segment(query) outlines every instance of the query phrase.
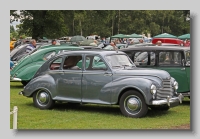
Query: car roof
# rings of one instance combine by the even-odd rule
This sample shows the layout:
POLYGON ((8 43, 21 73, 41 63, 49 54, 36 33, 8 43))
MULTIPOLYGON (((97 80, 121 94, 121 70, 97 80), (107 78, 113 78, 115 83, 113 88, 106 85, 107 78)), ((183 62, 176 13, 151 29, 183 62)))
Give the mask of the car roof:
POLYGON ((119 52, 121 51, 116 52, 115 50, 110 50, 100 49, 96 50, 98 49, 83 49, 81 50, 77 50, 69 51, 65 51, 61 54, 59 55, 72 54, 99 54, 103 56, 107 55, 116 54, 116 53, 119 54, 126 54, 123 52, 119 52))
POLYGON ((190 47, 176 46, 144 46, 140 47, 132 47, 128 48, 120 49, 120 51, 124 51, 139 50, 190 50, 190 47))

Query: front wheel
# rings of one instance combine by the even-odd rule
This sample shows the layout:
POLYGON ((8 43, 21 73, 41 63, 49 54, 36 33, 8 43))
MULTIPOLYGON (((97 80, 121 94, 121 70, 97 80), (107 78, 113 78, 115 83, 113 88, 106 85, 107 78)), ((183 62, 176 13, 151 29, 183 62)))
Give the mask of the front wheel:
POLYGON ((127 116, 128 117, 139 118, 143 117, 147 114, 148 110, 148 107, 145 102, 144 98, 142 94, 138 92, 133 90, 130 90, 126 92, 121 96, 119 104, 120 104, 120 109, 123 115, 127 116))
POLYGON ((52 109, 55 103, 55 101, 53 101, 51 97, 49 92, 45 90, 42 89, 40 90, 35 93, 34 92, 33 99, 33 100, 35 107, 42 109, 52 109))

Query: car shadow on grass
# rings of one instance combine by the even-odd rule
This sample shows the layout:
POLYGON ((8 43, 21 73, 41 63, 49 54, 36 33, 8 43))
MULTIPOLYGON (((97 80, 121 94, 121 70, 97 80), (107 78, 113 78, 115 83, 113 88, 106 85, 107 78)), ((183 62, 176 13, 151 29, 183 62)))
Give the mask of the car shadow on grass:
MULTIPOLYGON (((108 105, 92 104, 88 104, 70 103, 55 103, 55 105, 52 110, 55 111, 64 111, 62 112, 71 111, 76 111, 96 113, 99 113, 112 115, 123 116, 118 105, 108 105)), ((174 111, 170 109, 168 111, 156 110, 152 110, 149 108, 147 115, 145 117, 153 118, 157 117, 161 117, 167 114, 171 114, 175 112, 174 111)), ((190 105, 190 101, 183 101, 183 103, 179 105, 190 105)), ((24 105, 27 105, 31 107, 34 107, 33 103, 27 103, 24 105)), ((36 109, 38 109, 37 107, 36 109)))
POLYGON ((23 89, 24 86, 23 85, 15 84, 13 85, 12 83, 10 86, 10 89, 23 89))
POLYGON ((182 101, 182 104, 179 105, 190 105, 190 100, 185 100, 187 101, 182 101))
MULTIPOLYGON (((76 111, 96 113, 106 114, 110 115, 123 116, 120 110, 119 106, 115 105, 115 106, 102 105, 94 104, 86 104, 80 105, 82 104, 64 103, 56 103, 53 109, 55 111, 64 111, 62 112, 71 111, 76 111)), ((153 118, 157 117, 161 117, 167 114, 174 113, 174 111, 169 111, 171 110, 165 111, 158 111, 152 110, 149 108, 147 115, 145 117, 153 118)), ((31 103, 27 105, 34 106, 31 103)))
POLYGON ((92 112, 97 113, 107 114, 116 115, 122 115, 120 110, 119 107, 120 106, 110 106, 106 105, 90 104, 79 104, 73 103, 75 104, 71 103, 56 103, 55 107, 54 105, 54 110, 63 111, 73 110, 74 111, 92 112))

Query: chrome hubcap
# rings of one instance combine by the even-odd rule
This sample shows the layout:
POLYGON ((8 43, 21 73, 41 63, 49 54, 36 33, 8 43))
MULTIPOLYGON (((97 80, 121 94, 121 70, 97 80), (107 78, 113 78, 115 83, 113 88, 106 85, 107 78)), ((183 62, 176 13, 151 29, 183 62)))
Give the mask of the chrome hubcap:
POLYGON ((127 105, 128 109, 130 109, 132 111, 137 110, 139 106, 139 104, 138 100, 134 98, 130 98, 129 100, 128 98, 127 105))
POLYGON ((133 96, 129 96, 125 99, 124 104, 125 109, 129 114, 134 115, 140 112, 142 107, 142 103, 139 97, 135 96, 131 95, 133 96))
POLYGON ((49 97, 48 93, 44 92, 39 92, 37 95, 37 100, 39 105, 44 105, 48 103, 49 101, 49 97))

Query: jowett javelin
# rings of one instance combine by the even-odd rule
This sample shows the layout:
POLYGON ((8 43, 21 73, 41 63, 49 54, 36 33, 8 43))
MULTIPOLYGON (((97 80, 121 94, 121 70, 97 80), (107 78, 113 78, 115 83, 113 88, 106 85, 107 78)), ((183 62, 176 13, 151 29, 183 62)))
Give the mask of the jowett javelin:
POLYGON ((170 76, 168 72, 161 70, 137 68, 128 56, 123 52, 104 50, 100 50, 96 51, 91 49, 92 50, 77 50, 68 52, 64 52, 51 58, 42 65, 32 79, 19 94, 28 97, 32 97, 35 106, 41 109, 52 109, 56 101, 63 102, 78 103, 83 104, 88 103, 114 105, 119 105, 123 115, 136 118, 142 117, 146 115, 148 111, 148 106, 152 109, 157 109, 162 108, 163 110, 167 110, 172 107, 178 106, 182 102, 183 98, 182 94, 177 95, 178 84, 173 77, 170 76))

